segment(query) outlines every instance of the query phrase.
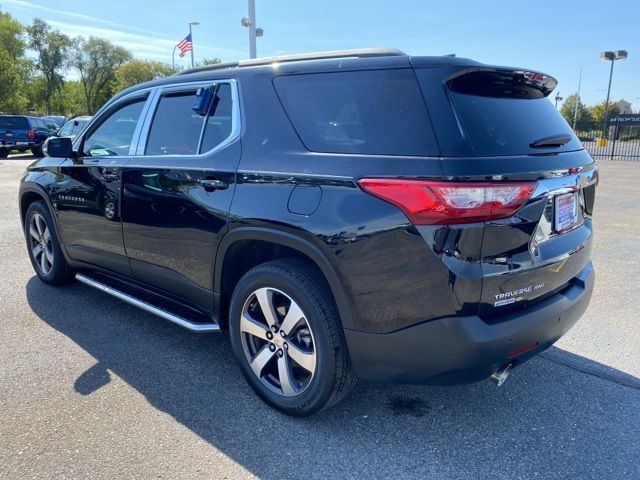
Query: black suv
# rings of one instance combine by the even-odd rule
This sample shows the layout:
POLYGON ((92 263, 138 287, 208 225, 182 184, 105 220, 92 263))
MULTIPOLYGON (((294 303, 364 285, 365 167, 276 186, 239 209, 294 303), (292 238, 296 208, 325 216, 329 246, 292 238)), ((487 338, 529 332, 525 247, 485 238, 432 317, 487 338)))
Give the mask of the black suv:
POLYGON ((18 115, 0 115, 0 158, 6 158, 12 149, 22 152, 30 149, 34 156, 43 157, 43 144, 47 138, 60 128, 56 123, 49 119, 18 115))
POLYGON ((368 49, 251 60, 198 68, 127 89, 105 105, 78 138, 51 138, 48 156, 30 166, 21 181, 20 208, 29 254, 38 277, 55 285, 74 278, 196 332, 228 330, 235 355, 250 386, 269 404, 291 415, 308 415, 334 404, 348 392, 357 377, 373 381, 442 384, 473 382, 492 377, 500 384, 512 368, 550 346, 572 327, 587 307, 595 280, 591 262, 592 222, 597 170, 592 159, 547 97, 557 84, 551 76, 524 69, 495 67, 456 57, 413 57, 391 49, 368 49))

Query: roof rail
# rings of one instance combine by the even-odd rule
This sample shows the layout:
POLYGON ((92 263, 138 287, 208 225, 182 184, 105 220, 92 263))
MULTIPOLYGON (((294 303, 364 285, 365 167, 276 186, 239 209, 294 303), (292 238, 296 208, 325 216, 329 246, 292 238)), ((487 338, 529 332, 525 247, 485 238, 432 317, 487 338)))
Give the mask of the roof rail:
POLYGON ((267 65, 273 63, 293 62, 296 61, 341 58, 354 57, 358 58, 369 57, 394 56, 405 56, 406 54, 399 50, 391 48, 362 48, 360 49, 336 50, 278 56, 264 57, 202 66, 184 70, 177 73, 174 75, 183 75, 200 72, 214 70, 254 66, 267 65))

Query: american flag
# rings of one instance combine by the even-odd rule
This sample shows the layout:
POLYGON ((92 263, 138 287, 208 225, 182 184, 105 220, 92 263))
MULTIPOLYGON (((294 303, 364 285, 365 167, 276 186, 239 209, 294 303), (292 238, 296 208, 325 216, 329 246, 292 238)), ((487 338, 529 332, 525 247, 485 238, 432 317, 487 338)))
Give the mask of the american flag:
POLYGON ((186 52, 192 50, 192 38, 191 34, 189 34, 177 44, 177 46, 180 50, 179 56, 182 57, 184 56, 186 52))

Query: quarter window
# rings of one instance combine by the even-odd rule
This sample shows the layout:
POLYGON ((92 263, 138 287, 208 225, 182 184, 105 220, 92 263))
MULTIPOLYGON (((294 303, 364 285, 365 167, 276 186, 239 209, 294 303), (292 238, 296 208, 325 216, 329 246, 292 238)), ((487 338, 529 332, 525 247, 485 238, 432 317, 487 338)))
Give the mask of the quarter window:
POLYGON ((274 81, 274 85, 291 120, 302 141, 309 150, 319 152, 365 154, 402 155, 437 155, 435 139, 421 92, 412 69, 398 69, 295 75, 278 77, 274 81))
POLYGON ((84 140, 83 150, 85 155, 94 156, 128 155, 137 123, 141 114, 146 99, 139 99, 125 105, 113 112, 84 140))

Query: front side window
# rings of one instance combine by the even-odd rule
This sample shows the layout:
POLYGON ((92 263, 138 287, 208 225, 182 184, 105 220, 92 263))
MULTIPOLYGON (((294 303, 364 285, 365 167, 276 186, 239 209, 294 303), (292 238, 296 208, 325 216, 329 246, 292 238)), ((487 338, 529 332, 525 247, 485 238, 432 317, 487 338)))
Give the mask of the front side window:
POLYGON ((196 99, 196 90, 166 94, 160 97, 150 129, 144 155, 192 155, 209 151, 224 141, 231 133, 231 113, 232 109, 231 88, 230 84, 220 84, 216 90, 207 114, 202 115, 193 110, 193 106, 196 99))
POLYGON ((119 156, 128 155, 137 123, 140 117, 146 98, 144 99, 138 99, 123 106, 110 114, 84 141, 83 151, 85 155, 92 156, 111 156, 115 155, 119 156))

